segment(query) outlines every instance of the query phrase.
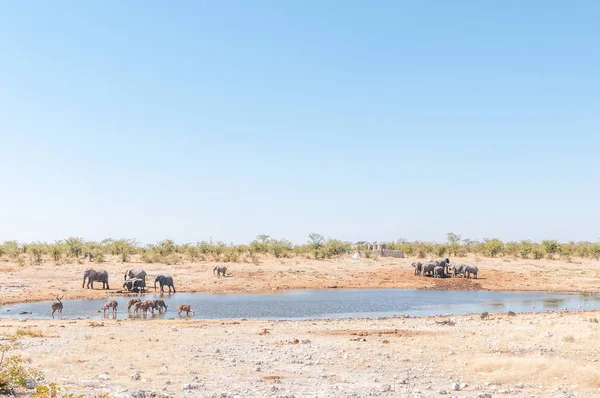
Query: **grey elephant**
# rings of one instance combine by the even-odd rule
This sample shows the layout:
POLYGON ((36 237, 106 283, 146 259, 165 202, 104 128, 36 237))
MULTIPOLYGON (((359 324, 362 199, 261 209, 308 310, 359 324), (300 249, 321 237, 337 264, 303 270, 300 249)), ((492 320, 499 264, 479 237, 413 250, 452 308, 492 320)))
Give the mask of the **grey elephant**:
POLYGON ((445 276, 444 271, 444 267, 440 266, 436 266, 434 269, 434 277, 437 278, 442 278, 445 276))
POLYGON ((228 267, 222 266, 215 266, 213 270, 213 274, 216 274, 218 277, 222 275, 224 277, 226 276, 227 268, 228 267))
POLYGON ((434 270, 437 265, 438 264, 434 261, 431 261, 422 265, 422 271, 421 275, 424 276, 430 275, 429 276, 433 275, 434 270))
POLYGON ((154 284, 154 288, 156 292, 156 286, 157 282, 159 283, 161 292, 164 292, 164 286, 168 286, 169 290, 169 293, 171 293, 171 288, 173 288, 173 293, 177 293, 176 292, 173 282, 173 277, 167 274, 159 274, 155 279, 154 284))
POLYGON ((423 264, 420 262, 413 262, 411 265, 415 268, 414 271, 414 275, 416 276, 420 276, 422 272, 423 264))
POLYGON ((463 268, 464 275, 469 279, 471 278, 471 274, 475 276, 474 277, 476 280, 478 277, 478 268, 475 266, 470 266, 468 265, 463 268))
POLYGON ((444 258, 440 260, 435 261, 439 264, 437 265, 444 267, 444 272, 445 274, 449 274, 450 272, 450 262, 449 258, 444 258))
POLYGON ((93 288, 93 282, 102 282, 103 286, 103 289, 109 289, 108 279, 108 275, 107 271, 103 270, 96 271, 93 269, 89 269, 84 272, 83 283, 82 288, 84 288, 86 284, 86 278, 88 281, 87 288, 93 288))
POLYGON ((124 280, 133 279, 133 278, 137 279, 141 279, 143 282, 143 287, 147 286, 146 285, 146 275, 147 275, 145 271, 141 269, 130 269, 125 272, 124 280))
POLYGON ((465 265, 463 264, 459 264, 461 265, 452 265, 451 268, 452 273, 452 277, 456 277, 459 275, 464 275, 464 269, 465 265))
POLYGON ((145 284, 144 280, 137 278, 130 278, 125 281, 122 288, 126 288, 128 291, 132 291, 136 292, 140 290, 144 290, 145 284))

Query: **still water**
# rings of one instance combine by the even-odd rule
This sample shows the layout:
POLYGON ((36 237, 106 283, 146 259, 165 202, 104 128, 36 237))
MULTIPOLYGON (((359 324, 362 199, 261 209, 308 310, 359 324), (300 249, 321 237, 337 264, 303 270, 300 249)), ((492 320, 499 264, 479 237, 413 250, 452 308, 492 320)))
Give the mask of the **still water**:
MULTIPOLYGON (((167 312, 153 316, 149 313, 147 319, 167 319, 177 317, 176 309, 179 304, 190 304, 195 312, 195 318, 216 319, 244 318, 251 319, 316 319, 339 318, 367 318, 399 315, 422 316, 450 314, 457 315, 482 312, 501 313, 509 311, 518 312, 535 312, 566 309, 571 310, 583 309, 587 310, 600 309, 600 295, 527 293, 475 291, 452 291, 385 289, 351 289, 335 290, 300 290, 274 294, 206 294, 202 293, 148 294, 139 296, 142 300, 163 299, 169 307, 167 312)), ((0 317, 43 319, 51 318, 51 301, 0 306, 0 317), (27 314, 18 314, 21 312, 32 312, 27 314)), ((100 311, 106 299, 94 300, 64 300, 63 318, 81 318, 98 319, 103 316, 100 311)), ((131 297, 109 297, 119 302, 117 318, 121 319, 135 316, 127 313, 127 302, 131 297)))

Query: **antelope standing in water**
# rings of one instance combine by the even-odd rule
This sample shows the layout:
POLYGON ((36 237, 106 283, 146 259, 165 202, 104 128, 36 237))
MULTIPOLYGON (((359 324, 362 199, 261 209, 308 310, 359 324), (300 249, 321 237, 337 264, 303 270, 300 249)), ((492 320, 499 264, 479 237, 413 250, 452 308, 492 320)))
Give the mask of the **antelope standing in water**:
POLYGON ((61 300, 64 296, 63 294, 63 296, 59 298, 57 294, 56 300, 57 299, 58 302, 53 303, 51 307, 52 311, 52 317, 54 320, 54 313, 57 312, 60 317, 61 320, 62 318, 63 302, 62 304, 61 300))

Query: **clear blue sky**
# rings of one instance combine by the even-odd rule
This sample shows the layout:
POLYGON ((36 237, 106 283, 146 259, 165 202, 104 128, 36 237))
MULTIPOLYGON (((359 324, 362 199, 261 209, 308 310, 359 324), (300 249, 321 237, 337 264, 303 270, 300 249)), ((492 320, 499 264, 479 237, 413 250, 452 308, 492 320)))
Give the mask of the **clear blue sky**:
POLYGON ((261 232, 303 243, 311 232, 348 240, 444 240, 450 230, 471 238, 594 240, 600 239, 600 23, 600 2, 594 1, 253 1, 52 1, 0 1, 0 240, 51 240, 75 235, 90 239, 133 237, 146 244, 167 237, 183 242, 207 239, 246 242, 261 232))

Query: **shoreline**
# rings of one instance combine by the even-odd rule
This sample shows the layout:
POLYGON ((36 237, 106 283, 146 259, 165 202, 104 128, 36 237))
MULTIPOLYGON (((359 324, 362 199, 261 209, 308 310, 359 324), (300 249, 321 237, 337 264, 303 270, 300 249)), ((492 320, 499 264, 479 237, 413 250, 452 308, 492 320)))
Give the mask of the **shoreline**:
POLYGON ((25 333, 15 339, 15 350, 38 369, 44 370, 47 382, 58 381, 72 392, 91 397, 104 394, 128 398, 139 396, 142 389, 145 396, 194 397, 225 396, 229 397, 334 396, 412 396, 411 391, 420 390, 423 397, 441 396, 441 390, 452 391, 455 383, 460 385, 460 397, 477 398, 480 394, 542 397, 555 396, 558 385, 565 394, 572 392, 582 396, 595 396, 600 386, 600 368, 596 367, 600 355, 599 324, 591 320, 600 317, 600 311, 583 312, 523 313, 510 317, 506 314, 492 314, 484 321, 474 314, 455 316, 356 318, 272 321, 231 319, 227 320, 183 319, 146 322, 103 320, 30 320, 24 323, 13 319, 0 319, 0 329, 7 340, 21 330, 32 330, 32 337, 25 333), (131 338, 139 339, 139 349, 131 350, 131 338), (455 318, 451 324, 436 322, 450 317, 455 318), (177 355, 164 355, 175 350, 177 355))
MULTIPOLYGON (((570 295, 593 296, 600 295, 600 290, 596 291, 570 290, 571 291, 558 290, 490 289, 492 288, 471 289, 424 288, 386 287, 354 287, 318 288, 309 287, 305 288, 281 289, 260 291, 230 291, 224 290, 216 292, 202 290, 198 291, 181 290, 176 293, 162 293, 166 295, 181 294, 202 294, 219 296, 220 295, 282 295, 296 292, 319 291, 355 291, 382 290, 425 291, 429 290, 455 292, 473 291, 476 292, 489 292, 519 294, 551 294, 570 295)), ((112 298, 143 297, 147 295, 161 294, 158 292, 149 291, 145 293, 134 293, 106 294, 100 297, 92 297, 83 293, 72 296, 62 301, 75 300, 96 300, 112 298)), ((0 301, 0 308, 9 305, 16 305, 52 301, 52 299, 36 298, 32 299, 22 298, 21 299, 6 301, 0 301)), ((109 293, 113 290, 93 289, 93 292, 109 293)))

